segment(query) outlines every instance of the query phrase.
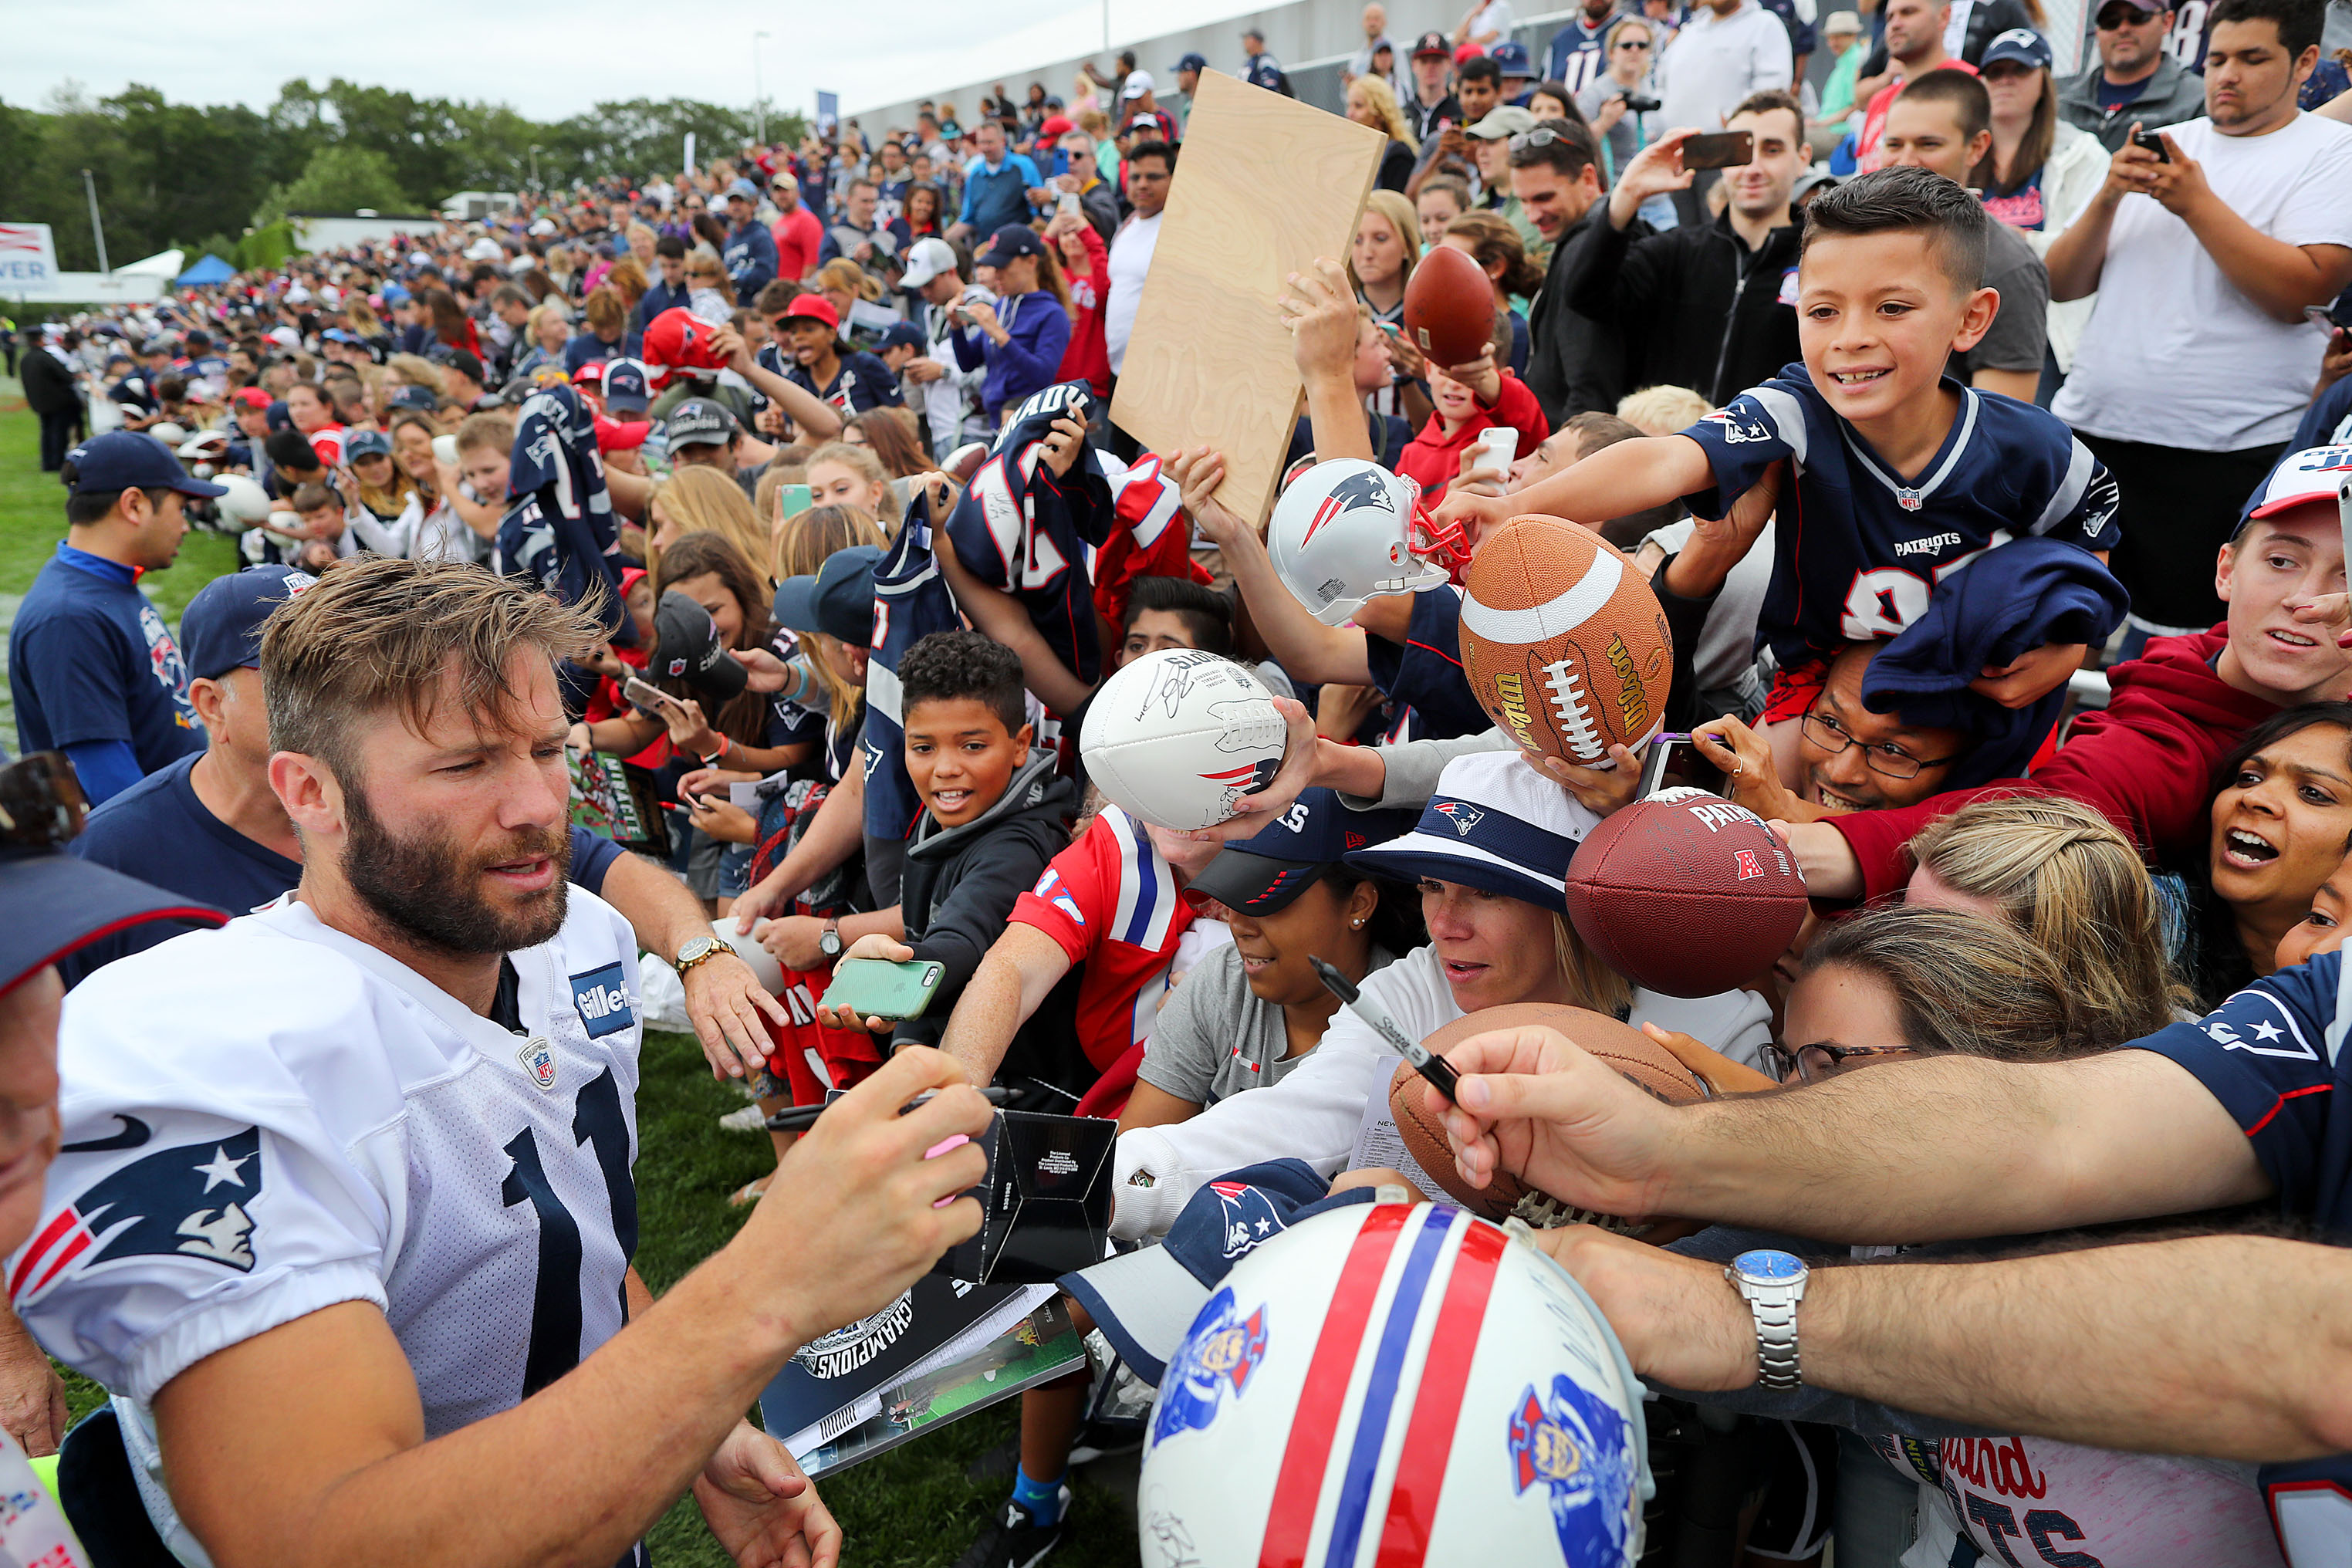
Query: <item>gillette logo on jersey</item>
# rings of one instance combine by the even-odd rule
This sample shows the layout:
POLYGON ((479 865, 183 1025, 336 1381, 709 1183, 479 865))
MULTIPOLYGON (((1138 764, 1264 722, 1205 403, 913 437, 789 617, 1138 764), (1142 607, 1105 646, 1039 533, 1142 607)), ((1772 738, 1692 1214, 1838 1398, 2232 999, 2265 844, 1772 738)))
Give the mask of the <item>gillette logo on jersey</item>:
MULTIPOLYGON (((33 1300, 79 1259, 81 1272, 141 1256, 182 1256, 249 1274, 255 1265, 248 1205, 260 1191, 263 1175, 257 1126, 222 1138, 161 1150, 117 1169, 79 1194, 33 1237, 8 1277, 11 1301, 33 1300)), ((123 1138, 143 1141, 148 1130, 127 1120, 123 1138)))
POLYGON ((621 963, 616 962, 570 978, 577 1011, 587 1034, 593 1038, 605 1037, 629 1028, 637 1022, 621 963))

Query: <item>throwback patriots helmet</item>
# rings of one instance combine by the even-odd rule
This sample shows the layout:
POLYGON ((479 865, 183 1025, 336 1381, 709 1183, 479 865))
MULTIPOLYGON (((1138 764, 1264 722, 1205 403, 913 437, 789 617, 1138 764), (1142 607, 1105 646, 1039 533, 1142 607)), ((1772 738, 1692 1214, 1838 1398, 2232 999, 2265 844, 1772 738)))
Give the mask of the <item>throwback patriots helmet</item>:
POLYGON ((1630 1568, 1639 1556, 1641 1502, 1652 1493, 1639 1386, 1611 1330, 1574 1280, 1542 1253, 1453 1205, 1370 1204, 1314 1215, 1241 1259, 1201 1311, 1161 1379, 1142 1467, 1138 1525, 1146 1562, 1387 1563, 1470 1568, 1556 1563, 1570 1568, 1630 1568))
POLYGON ((1284 489, 1268 524, 1267 545, 1275 570, 1297 598, 1325 625, 1341 626, 1373 596, 1411 594, 1448 580, 1443 563, 1425 558, 1457 551, 1463 562, 1469 556, 1458 529, 1449 525, 1442 541, 1432 539, 1419 512, 1419 484, 1363 459, 1339 458, 1316 464, 1284 489))

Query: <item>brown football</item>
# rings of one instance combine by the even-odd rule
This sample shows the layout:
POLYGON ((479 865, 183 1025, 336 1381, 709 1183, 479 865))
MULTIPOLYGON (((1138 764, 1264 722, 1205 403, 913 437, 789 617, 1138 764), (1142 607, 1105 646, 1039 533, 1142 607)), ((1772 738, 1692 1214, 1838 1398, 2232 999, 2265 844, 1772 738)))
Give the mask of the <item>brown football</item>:
POLYGON ((1551 517, 1520 515, 1485 533, 1465 578, 1459 631, 1464 667, 1473 692, 1488 715, 1525 750, 1588 767, 1607 763, 1610 744, 1634 746, 1658 729, 1672 681, 1674 657, 1671 632, 1649 582, 1628 558, 1588 529, 1551 517))
POLYGON ((1611 969, 1654 991, 1679 996, 1706 996, 1746 984, 1760 976, 1794 941, 1809 907, 1804 879, 1786 843, 1753 813, 1728 800, 1693 788, 1666 791, 1618 810, 1590 833, 1575 849, 1565 878, 1568 913, 1584 944, 1611 969))
POLYGON ((1416 263, 1402 299, 1402 328, 1412 343, 1437 367, 1468 364, 1487 351, 1496 312, 1493 284, 1473 257, 1457 248, 1439 244, 1416 263))
MULTIPOLYGON (((1475 1034, 1537 1024, 1549 1026, 1657 1098, 1678 1105, 1705 1098, 1705 1088, 1674 1056, 1635 1028, 1607 1015, 1557 1004, 1520 1003, 1488 1008, 1463 1016, 1431 1034, 1423 1043, 1440 1055, 1475 1034)), ((1472 1188, 1460 1174, 1432 1090, 1408 1063, 1401 1063, 1389 1089, 1390 1107, 1402 1142, 1419 1165, 1454 1202, 1486 1218, 1499 1220, 1526 1205, 1530 1221, 1575 1217, 1652 1240, 1647 1221, 1620 1219, 1571 1209, 1530 1187, 1510 1172, 1497 1172, 1486 1188, 1472 1188), (1545 1206, 1560 1213, 1544 1215, 1545 1206)))

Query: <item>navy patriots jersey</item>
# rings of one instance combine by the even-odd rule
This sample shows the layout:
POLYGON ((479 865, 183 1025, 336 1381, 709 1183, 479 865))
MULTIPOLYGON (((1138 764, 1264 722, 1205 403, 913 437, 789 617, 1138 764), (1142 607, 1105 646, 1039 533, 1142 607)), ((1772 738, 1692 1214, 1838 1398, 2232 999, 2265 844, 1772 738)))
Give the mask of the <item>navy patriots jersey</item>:
POLYGON ((1060 416, 1087 418, 1092 395, 1084 381, 1045 387, 1025 400, 1008 420, 946 522, 958 561, 975 579, 1018 600, 1057 659, 1081 681, 1091 685, 1102 676, 1102 655, 1094 600, 1091 557, 1123 526, 1147 552, 1178 518, 1180 499, 1174 483, 1160 477, 1156 460, 1129 468, 1089 446, 1066 478, 1057 479, 1045 461, 1043 442, 1060 416))
MULTIPOLYGON (((2287 1215, 2309 1220, 2339 1244, 2352 1232, 2352 1059, 2343 1048, 2352 1012, 2342 953, 2326 953, 2254 983, 2202 1019, 2172 1026, 2134 1045, 2167 1057, 2191 1073, 2238 1121, 2287 1215)), ((2263 1468, 2259 1478, 2291 1568, 2352 1562, 2352 1454, 2263 1468)))
POLYGON ((1461 591, 1448 584, 1414 594, 1405 640, 1402 645, 1367 633, 1367 662, 1375 685, 1396 705, 1407 705, 1417 720, 1408 738, 1446 739, 1486 732, 1494 723, 1475 699, 1462 665, 1459 637, 1461 591))
POLYGON ((1896 476, 1853 427, 1832 411, 1799 363, 1682 432, 1706 450, 1716 483, 1685 499, 1694 513, 1717 518, 1779 458, 1790 458, 1793 482, 1780 497, 1775 564, 1758 631, 1786 669, 1831 654, 1849 642, 1893 637, 1919 617, 1935 585, 1990 547, 2027 533, 2065 540, 2089 551, 2111 550, 2119 539, 2117 487, 2108 472, 2054 416, 2032 405, 1969 388, 1948 376, 1942 384, 1961 397, 1960 410, 1943 446, 1915 480, 1896 476))
POLYGON ((933 553, 928 497, 919 492, 911 497, 901 529, 875 574, 875 613, 866 682, 866 705, 863 731, 865 776, 865 835, 872 837, 905 839, 923 808, 904 763, 903 704, 897 669, 908 648, 928 634, 961 628, 962 624, 951 593, 940 572, 933 553))

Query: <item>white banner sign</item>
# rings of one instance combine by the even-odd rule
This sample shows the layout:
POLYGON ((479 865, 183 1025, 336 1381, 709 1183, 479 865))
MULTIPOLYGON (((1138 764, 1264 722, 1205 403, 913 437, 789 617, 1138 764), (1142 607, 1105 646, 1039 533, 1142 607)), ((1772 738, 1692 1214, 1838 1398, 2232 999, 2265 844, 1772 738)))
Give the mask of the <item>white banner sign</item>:
POLYGON ((50 226, 45 224, 0 223, 0 294, 50 298, 59 273, 50 226))

